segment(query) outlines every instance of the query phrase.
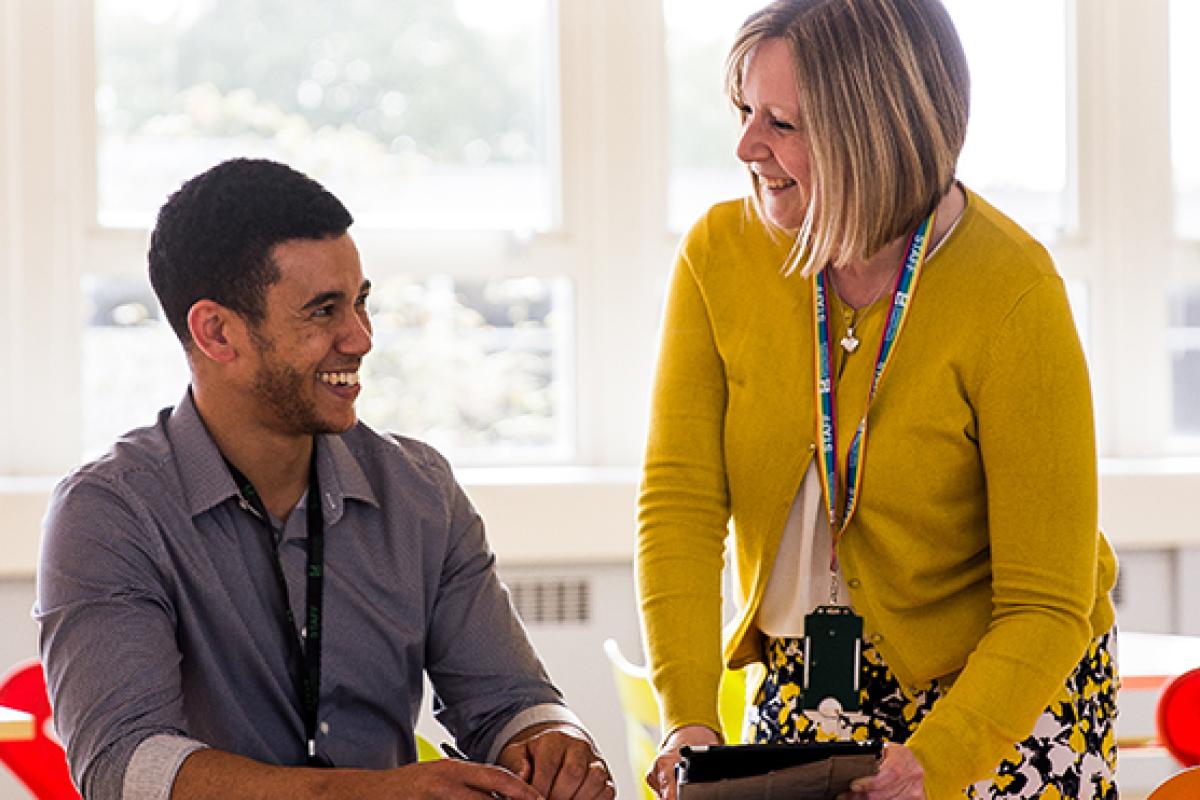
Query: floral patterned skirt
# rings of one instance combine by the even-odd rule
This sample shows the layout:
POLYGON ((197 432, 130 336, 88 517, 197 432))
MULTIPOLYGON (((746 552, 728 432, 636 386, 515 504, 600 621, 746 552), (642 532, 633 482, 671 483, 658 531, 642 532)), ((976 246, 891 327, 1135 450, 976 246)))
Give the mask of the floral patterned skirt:
MULTIPOLYGON (((1112 649, 1115 633, 1111 631, 1095 639, 1067 681, 1068 700, 1055 702, 1043 712, 1030 736, 1015 745, 991 777, 964 788, 963 796, 971 800, 1028 799, 1116 800, 1119 796, 1115 779, 1116 757, 1115 733, 1117 678, 1112 649)), ((749 742, 800 742, 877 739, 903 744, 943 694, 936 683, 921 688, 913 697, 907 697, 875 647, 864 639, 860 711, 829 716, 802 708, 803 640, 799 638, 766 638, 767 676, 746 716, 749 742)))

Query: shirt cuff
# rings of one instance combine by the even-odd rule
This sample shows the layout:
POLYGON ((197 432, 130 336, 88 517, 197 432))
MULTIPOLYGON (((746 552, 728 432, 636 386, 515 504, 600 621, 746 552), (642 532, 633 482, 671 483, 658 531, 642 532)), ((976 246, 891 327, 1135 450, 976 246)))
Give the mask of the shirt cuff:
POLYGON ((182 736, 171 734, 156 734, 142 741, 135 750, 126 768, 121 795, 122 800, 169 800, 177 772, 186 758, 196 751, 208 747, 204 743, 182 736))
POLYGON ((561 704, 545 703, 526 708, 511 719, 500 731, 495 738, 486 758, 488 763, 495 763, 501 751, 516 734, 533 725, 550 722, 559 722, 568 724, 579 729, 593 744, 595 749, 594 739, 584 726, 579 718, 569 709, 561 704))

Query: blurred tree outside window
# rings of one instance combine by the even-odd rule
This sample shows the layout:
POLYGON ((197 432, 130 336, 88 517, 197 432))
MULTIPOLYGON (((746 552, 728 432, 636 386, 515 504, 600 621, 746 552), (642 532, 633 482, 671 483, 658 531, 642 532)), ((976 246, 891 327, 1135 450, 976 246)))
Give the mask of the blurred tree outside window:
MULTIPOLYGON (((378 430, 398 432, 426 440, 464 464, 498 464, 563 461, 571 457, 573 408, 569 321, 572 307, 571 283, 566 279, 529 277, 470 279, 392 275, 373 282, 370 309, 374 329, 373 348, 363 363, 359 416, 378 430)), ((165 321, 146 280, 89 276, 83 282, 87 301, 83 365, 85 454, 93 458, 123 432, 151 422, 157 409, 179 402, 189 377, 181 345, 165 321)))
POLYGON ((569 454, 573 378, 566 354, 570 352, 570 331, 564 326, 572 308, 570 282, 563 278, 547 279, 532 277, 457 279, 439 275, 422 278, 395 275, 376 282, 372 288, 371 315, 375 330, 374 349, 364 362, 363 391, 358 404, 360 415, 377 429, 412 433, 468 463, 516 463, 534 460, 566 460, 569 454))
MULTIPOLYGON (((520 240, 554 225, 547 105, 552 46, 548 0, 346 0, 334 4, 315 0, 96 0, 98 219, 102 226, 150 228, 157 208, 185 179, 228 157, 249 156, 279 159, 317 178, 346 203, 356 220, 354 229, 509 230, 520 240)), ((572 282, 564 276, 461 276, 441 274, 437 263, 407 264, 399 253, 363 266, 373 283, 374 349, 364 362, 360 416, 375 427, 427 439, 460 463, 497 464, 571 460, 574 442, 572 282)), ((92 274, 83 282, 87 308, 83 337, 84 451, 94 455, 125 430, 151 420, 155 409, 178 402, 188 377, 183 355, 144 278, 92 274)))
POLYGON ((553 221, 547 151, 547 94, 550 47, 547 0, 342 0, 336 3, 311 0, 97 0, 98 215, 102 225, 147 227, 162 200, 186 178, 225 158, 249 154, 276 158, 316 177, 343 199, 362 225, 416 229, 546 230, 553 221))

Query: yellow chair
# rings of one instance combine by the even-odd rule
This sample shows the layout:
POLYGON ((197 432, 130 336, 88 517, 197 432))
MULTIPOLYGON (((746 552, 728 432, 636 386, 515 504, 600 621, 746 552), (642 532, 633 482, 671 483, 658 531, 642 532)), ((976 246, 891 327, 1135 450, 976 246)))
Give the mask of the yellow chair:
POLYGON ((414 733, 417 747, 418 762, 423 762, 440 760, 444 757, 438 747, 419 733, 414 733))
MULTIPOLYGON (((639 788, 639 796, 645 800, 654 800, 654 796, 643 780, 657 754, 661 736, 658 705, 645 667, 636 665, 626 659, 615 640, 609 638, 602 645, 611 665, 625 721, 627 740, 627 751, 635 783, 639 788)), ((726 671, 723 676, 718 697, 719 712, 725 741, 740 744, 742 720, 745 704, 746 681, 743 671, 726 671)))

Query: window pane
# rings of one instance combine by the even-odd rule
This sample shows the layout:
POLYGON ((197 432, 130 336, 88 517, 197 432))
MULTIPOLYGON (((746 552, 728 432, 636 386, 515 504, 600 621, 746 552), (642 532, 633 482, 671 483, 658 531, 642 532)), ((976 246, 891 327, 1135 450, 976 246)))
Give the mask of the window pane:
POLYGON ((546 110, 549 0, 351 0, 335 3, 312 0, 97 0, 98 212, 102 225, 148 226, 155 210, 182 180, 225 158, 242 155, 265 156, 284 161, 327 183, 363 224, 374 227, 537 230, 552 225, 546 110))
MULTIPOLYGON (((1002 4, 963 0, 945 2, 955 21, 969 59, 972 76, 971 119, 968 138, 960 164, 960 175, 966 183, 1041 237, 1051 238, 1070 224, 1067 209, 1068 156, 1066 0, 1015 0, 1002 4), (1012 42, 1021 42, 1021 58, 1013 59, 1012 42)), ((713 202, 747 193, 749 184, 733 153, 736 144, 737 124, 722 91, 723 59, 743 17, 763 5, 762 0, 707 4, 690 3, 685 0, 664 0, 667 35, 670 101, 670 197, 669 220, 673 229, 684 229, 713 202)))
POLYGON ((1200 4, 1194 0, 1172 0, 1170 12, 1171 53, 1172 154, 1175 190, 1175 223, 1178 234, 1191 239, 1200 239, 1200 149, 1195 145, 1200 139, 1200 103, 1197 99, 1196 80, 1200 73, 1200 50, 1194 45, 1200 33, 1200 4))
POLYGON ((83 434, 84 456, 90 458, 102 453, 123 433, 136 427, 152 424, 157 410, 178 403, 188 383, 188 371, 180 343, 162 317, 157 302, 147 282, 140 279, 89 277, 83 283, 86 306, 86 323, 83 335, 83 434))
MULTIPOLYGON (((490 464, 567 460, 573 455, 572 382, 568 370, 571 293, 568 280, 532 278, 456 280, 441 275, 423 278, 386 277, 373 283, 371 304, 375 332, 373 349, 364 362, 358 412, 373 427, 426 439, 460 464, 490 464)), ((96 456, 127 430, 151 423, 158 409, 178 402, 189 379, 181 345, 163 320, 150 287, 141 279, 87 278, 88 318, 84 336, 85 456, 96 456)))
POLYGON ((1200 286, 1193 285, 1189 287, 1179 287, 1171 295, 1168 341, 1172 358, 1173 400, 1172 433, 1179 447, 1193 450, 1200 449, 1200 286))
POLYGON ((423 278, 396 276, 374 282, 371 296, 374 346, 363 365, 363 392, 357 405, 362 418, 377 429, 397 431, 429 441, 458 462, 494 464, 568 459, 573 452, 568 337, 571 297, 569 280, 528 277, 462 280, 440 275, 423 278))
POLYGON ((944 0, 959 32, 968 59, 972 85, 969 130, 959 169, 961 180, 1041 238, 1053 238, 1075 222, 1068 214, 1068 97, 1067 0, 1009 0, 1003 3, 982 3, 977 0, 944 0))
POLYGON ((697 3, 690 0, 664 0, 668 68, 669 118, 669 153, 668 220, 672 230, 685 230, 713 203, 748 194, 749 178, 734 154, 739 128, 737 118, 723 90, 725 57, 739 26, 749 14, 764 5, 763 0, 729 0, 719 3, 697 3))

